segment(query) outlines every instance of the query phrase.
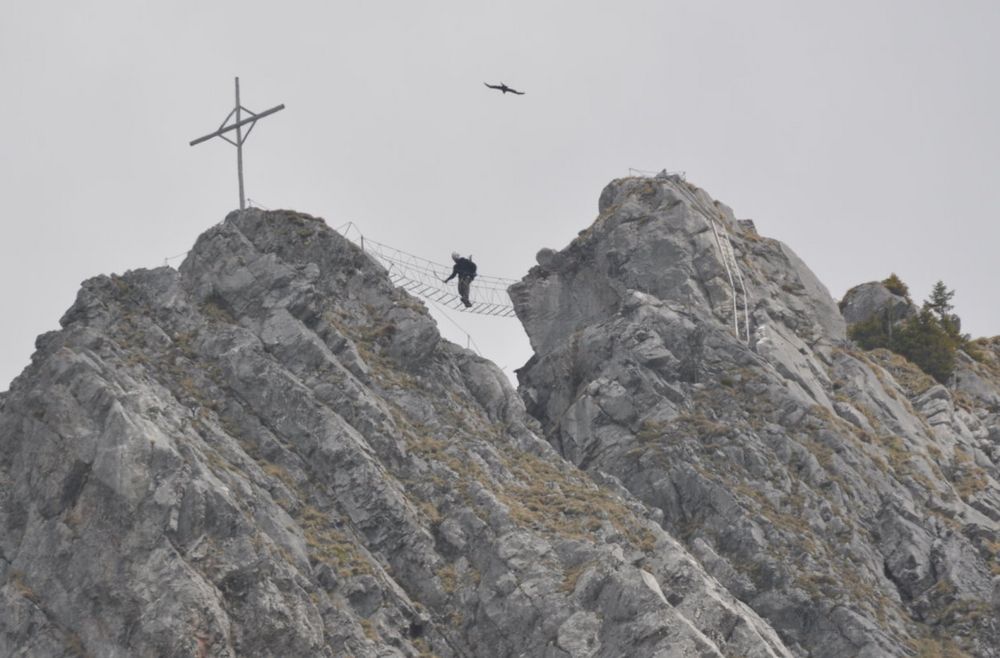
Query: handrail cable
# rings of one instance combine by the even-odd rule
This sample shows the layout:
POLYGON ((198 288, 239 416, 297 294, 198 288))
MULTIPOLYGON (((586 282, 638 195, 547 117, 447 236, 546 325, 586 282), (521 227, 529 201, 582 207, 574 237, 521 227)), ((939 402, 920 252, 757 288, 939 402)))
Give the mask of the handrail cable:
POLYGON ((393 283, 439 306, 475 314, 499 317, 516 317, 507 289, 517 280, 502 277, 477 275, 471 287, 469 298, 473 305, 466 308, 457 292, 447 287, 443 280, 450 274, 452 267, 404 251, 386 244, 365 237, 356 223, 349 221, 336 228, 337 232, 347 239, 359 245, 363 251, 384 267, 393 283))

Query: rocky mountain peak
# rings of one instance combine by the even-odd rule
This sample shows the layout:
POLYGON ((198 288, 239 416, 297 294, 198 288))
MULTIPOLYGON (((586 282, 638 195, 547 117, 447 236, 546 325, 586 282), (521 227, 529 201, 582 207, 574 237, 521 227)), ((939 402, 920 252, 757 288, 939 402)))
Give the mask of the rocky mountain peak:
POLYGON ((555 449, 586 472, 611 474, 650 508, 662 511, 664 527, 681 540, 723 584, 770 622, 797 656, 876 656, 963 650, 976 655, 997 655, 1000 594, 997 533, 1000 528, 998 408, 993 406, 995 343, 984 343, 983 363, 965 359, 955 389, 942 386, 898 355, 882 350, 864 352, 845 340, 845 320, 825 289, 786 245, 762 237, 702 191, 676 176, 614 180, 602 193, 597 220, 564 249, 539 251, 538 264, 511 292, 535 353, 519 374, 521 395, 555 449))
POLYGON ((12 385, 0 413, 0 654, 37 656, 240 655, 416 656, 661 654, 786 656, 790 653, 768 623, 724 589, 657 521, 658 517, 613 480, 583 473, 555 454, 498 367, 442 339, 422 304, 391 284, 383 268, 319 220, 299 213, 249 211, 232 214, 200 237, 180 269, 141 270, 87 281, 58 331, 40 337, 32 364, 12 385))
POLYGON ((0 401, 0 655, 369 656, 869 656, 1000 655, 1000 485, 1000 341, 984 341, 977 361, 963 354, 953 384, 940 385, 896 353, 859 350, 846 340, 844 318, 823 286, 793 253, 678 176, 615 180, 601 194, 598 219, 563 250, 546 249, 510 294, 535 350, 515 393, 497 366, 443 339, 422 303, 392 284, 378 263, 316 218, 287 210, 234 212, 200 237, 182 265, 89 279, 55 331, 39 337, 31 364, 0 401))
POLYGON ((768 327, 812 344, 842 341, 845 337, 844 319, 824 286, 789 248, 777 241, 760 237, 755 230, 738 222, 730 209, 679 177, 662 175, 655 178, 629 178, 612 181, 601 193, 598 218, 563 251, 541 250, 527 279, 510 291, 536 352, 624 306, 636 291, 676 307, 695 318, 713 318, 721 325, 731 326, 737 338, 753 344, 764 338, 768 327))

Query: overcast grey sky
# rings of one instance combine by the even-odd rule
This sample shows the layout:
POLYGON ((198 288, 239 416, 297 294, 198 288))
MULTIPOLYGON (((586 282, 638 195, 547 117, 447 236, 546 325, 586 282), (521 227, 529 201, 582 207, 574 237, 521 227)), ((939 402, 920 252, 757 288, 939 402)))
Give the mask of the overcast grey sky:
MULTIPOLYGON (((245 147, 247 195, 264 206, 290 208, 325 217, 332 227, 353 219, 369 237, 441 262, 454 250, 474 254, 483 274, 520 278, 540 247, 562 247, 593 220, 602 186, 632 168, 679 170, 741 216, 754 218, 761 233, 789 243, 838 297, 851 285, 897 272, 920 301, 939 277, 956 290, 955 307, 972 335, 1000 334, 997 293, 1000 199, 1000 85, 997 76, 1000 3, 995 0, 734 1, 314 2, 88 0, 84 2, 4 1, 0 28, 0 199, 3 203, 0 280, 4 309, 0 332, 0 391, 28 363, 36 334, 55 328, 83 280, 93 275, 161 265, 237 205, 234 148, 219 140, 189 148, 187 141, 216 129, 233 104, 233 77, 240 76, 244 105, 257 112, 282 102, 288 109, 260 122, 245 147), (483 87, 483 81, 503 81, 527 94, 502 96, 483 87)), ((450 314, 508 374, 529 357, 528 345, 517 321, 450 314)), ((465 337, 445 320, 441 331, 461 343, 465 337)))

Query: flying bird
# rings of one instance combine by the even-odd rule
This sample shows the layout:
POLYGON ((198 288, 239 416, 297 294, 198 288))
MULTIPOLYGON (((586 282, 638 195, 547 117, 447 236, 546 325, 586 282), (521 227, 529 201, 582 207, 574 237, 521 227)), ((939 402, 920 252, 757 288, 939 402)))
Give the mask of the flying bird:
POLYGON ((518 95, 524 95, 524 92, 518 91, 512 88, 508 87, 505 83, 501 82, 500 85, 492 85, 488 83, 483 84, 489 88, 499 90, 504 94, 509 92, 518 95))

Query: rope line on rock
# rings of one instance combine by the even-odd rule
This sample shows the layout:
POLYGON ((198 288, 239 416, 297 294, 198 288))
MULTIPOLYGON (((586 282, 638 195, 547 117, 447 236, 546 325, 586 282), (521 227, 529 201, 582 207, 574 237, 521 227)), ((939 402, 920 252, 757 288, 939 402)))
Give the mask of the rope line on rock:
POLYGON ((737 338, 744 339, 749 345, 750 337, 749 302, 748 295, 740 267, 735 255, 728 229, 718 215, 720 211, 710 209, 692 192, 686 188, 687 183, 683 182, 678 186, 684 195, 703 213, 712 229, 722 262, 727 274, 732 294, 733 315, 734 329, 737 338), (741 294, 742 298, 743 312, 743 330, 740 329, 740 315, 738 305, 738 298, 741 294), (737 290, 737 283, 739 287, 739 294, 737 290))
POLYGON ((657 173, 633 168, 629 168, 630 176, 665 178, 679 178, 677 187, 696 209, 701 211, 713 232, 722 263, 726 271, 732 298, 734 330, 736 337, 750 343, 749 298, 739 262, 736 258, 728 230, 719 210, 708 208, 689 187, 684 172, 668 172, 664 169, 657 173), (743 330, 740 327, 739 297, 742 297, 743 315, 743 330))

